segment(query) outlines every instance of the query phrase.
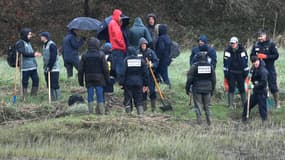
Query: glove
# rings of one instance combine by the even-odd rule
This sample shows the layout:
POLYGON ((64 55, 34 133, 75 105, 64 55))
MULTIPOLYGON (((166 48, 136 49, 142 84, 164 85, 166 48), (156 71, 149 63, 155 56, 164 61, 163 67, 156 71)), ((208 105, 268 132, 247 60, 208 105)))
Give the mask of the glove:
POLYGON ((149 66, 152 67, 153 67, 153 64, 150 60, 149 62, 149 66))
POLYGON ((257 56, 259 59, 267 59, 267 55, 262 53, 258 53, 257 56))
POLYGON ((45 71, 43 72, 47 72, 46 73, 51 71, 49 67, 45 68, 45 71))
POLYGON ((248 85, 248 89, 253 89, 254 87, 254 85, 250 82, 248 85))

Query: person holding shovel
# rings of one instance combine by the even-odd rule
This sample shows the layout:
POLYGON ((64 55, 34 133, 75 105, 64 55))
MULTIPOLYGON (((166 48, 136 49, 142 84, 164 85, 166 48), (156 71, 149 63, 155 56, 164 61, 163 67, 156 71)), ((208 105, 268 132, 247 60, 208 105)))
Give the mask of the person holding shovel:
POLYGON ((187 75, 187 80, 185 88, 186 90, 186 94, 189 95, 191 86, 192 86, 192 90, 191 91, 193 94, 194 105, 197 118, 197 123, 200 125, 202 122, 201 115, 202 117, 202 110, 204 110, 206 115, 206 120, 208 125, 211 125, 210 109, 209 104, 210 106, 211 96, 215 88, 216 82, 216 78, 214 66, 207 61, 207 55, 205 52, 201 52, 197 54, 197 56, 198 62, 194 63, 191 67, 187 75))
POLYGON ((49 91, 51 95, 51 99, 52 101, 56 101, 59 100, 61 93, 60 94, 59 77, 59 73, 60 69, 59 62, 58 52, 56 44, 50 39, 50 33, 48 32, 41 32, 40 35, 40 39, 43 44, 43 66, 45 78, 47 85, 51 84, 48 86, 51 90, 49 91))
MULTIPOLYGON (((250 72, 251 74, 251 82, 248 86, 249 90, 253 89, 253 94, 249 96, 248 103, 245 103, 244 106, 242 116, 242 121, 243 123, 247 122, 251 109, 257 104, 258 104, 259 110, 260 115, 263 122, 267 120, 267 108, 266 104, 267 94, 267 82, 268 72, 266 68, 265 67, 265 63, 256 56, 252 56, 251 59, 253 66, 250 72)), ((250 92, 251 91, 247 92, 250 93, 250 92)))
POLYGON ((275 61, 278 59, 279 55, 276 45, 270 40, 268 35, 267 35, 266 31, 262 30, 260 30, 257 34, 257 40, 258 40, 253 46, 251 52, 251 57, 256 56, 264 61, 265 65, 266 70, 267 68, 268 74, 268 85, 269 89, 273 96, 274 97, 275 105, 276 108, 280 108, 279 93, 278 87, 277 84, 277 75, 275 67, 275 61))
MULTIPOLYGON (((138 54, 138 56, 149 62, 148 67, 148 68, 153 70, 154 72, 158 66, 159 62, 159 60, 157 57, 155 52, 151 49, 147 47, 148 45, 148 41, 144 38, 143 37, 139 39, 139 49, 137 50, 138 54)), ((149 71, 148 80, 148 86, 150 93, 149 97, 151 101, 151 108, 152 112, 154 112, 156 108, 156 95, 154 78, 149 71)), ((147 92, 145 92, 144 95, 144 109, 146 112, 147 108, 147 101, 146 103, 147 97, 147 92)))
POLYGON ((20 66, 22 74, 22 89, 23 99, 24 101, 27 95, 27 91, 29 80, 30 77, 32 79, 32 83, 31 96, 36 96, 38 91, 39 83, 39 78, 37 70, 37 63, 35 57, 40 57, 42 53, 38 52, 35 52, 30 42, 30 41, 33 35, 32 32, 33 31, 29 28, 23 28, 21 31, 20 35, 21 39, 17 42, 16 47, 18 52, 21 56, 21 61, 20 66))

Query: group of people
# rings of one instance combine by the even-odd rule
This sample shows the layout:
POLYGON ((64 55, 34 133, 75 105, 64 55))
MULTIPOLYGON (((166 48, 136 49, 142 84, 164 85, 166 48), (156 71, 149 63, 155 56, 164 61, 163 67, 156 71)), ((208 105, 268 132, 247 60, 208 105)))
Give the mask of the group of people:
MULTIPOLYGON (((260 114, 262 121, 267 121, 267 104, 266 100, 268 95, 268 87, 273 96, 276 108, 280 108, 279 95, 277 84, 276 71, 274 63, 278 59, 279 55, 277 48, 274 43, 270 40, 268 35, 263 29, 257 32, 257 41, 253 46, 250 55, 250 60, 252 63, 251 69, 248 65, 248 55, 246 50, 239 41, 237 37, 231 37, 229 44, 224 50, 223 61, 224 78, 228 87, 228 106, 231 110, 233 107, 234 94, 237 86, 237 88, 241 97, 241 102, 243 107, 242 120, 243 122, 247 122, 249 117, 250 112, 253 107, 258 104, 260 114), (246 91, 250 94, 249 90, 253 90, 252 94, 246 98, 246 91), (248 84, 244 85, 247 80, 248 84)), ((210 104, 211 96, 215 88, 216 80, 215 72, 216 60, 216 53, 214 49, 207 45, 208 41, 205 35, 201 35, 199 38, 197 47, 193 48, 190 58, 190 69, 187 75, 186 90, 187 95, 193 96, 194 102, 194 108, 196 113, 197 121, 200 125, 202 123, 201 116, 201 111, 205 110, 206 120, 209 125, 211 124, 210 109, 210 104)))
MULTIPOLYGON (((147 110, 147 90, 149 90, 149 97, 151 101, 151 110, 154 112, 156 108, 156 92, 154 79, 162 81, 171 88, 171 84, 168 75, 168 67, 171 63, 170 52, 170 48, 171 40, 167 32, 167 25, 163 24, 157 24, 157 19, 156 15, 152 13, 148 14, 146 19, 147 25, 145 26, 142 19, 138 17, 135 18, 133 26, 126 30, 126 23, 124 23, 124 15, 121 10, 115 9, 112 14, 112 18, 108 25, 108 39, 102 49, 100 40, 95 37, 88 38, 88 40, 84 37, 79 38, 80 30, 71 28, 68 31, 67 35, 63 38, 62 51, 62 55, 68 78, 73 77, 73 67, 78 71, 78 79, 79 85, 87 88, 89 113, 94 113, 94 95, 96 92, 96 114, 109 113, 110 104, 105 105, 105 101, 111 97, 114 91, 113 85, 116 81, 124 91, 124 104, 126 108, 126 112, 131 113, 133 106, 137 107, 137 113, 140 115, 147 110), (80 60, 79 50, 87 41, 87 52, 82 55, 80 60), (155 76, 150 75, 150 69, 154 72, 155 76)), ((59 77, 59 73, 58 50, 56 45, 51 39, 50 33, 45 31, 40 34, 40 38, 43 43, 43 48, 42 53, 34 51, 30 42, 32 35, 32 30, 28 28, 24 28, 21 32, 21 38, 17 43, 17 50, 22 57, 23 65, 21 65, 21 70, 23 74, 22 82, 23 86, 23 97, 27 97, 27 91, 29 78, 32 78, 32 86, 31 94, 36 96, 39 84, 39 79, 37 71, 37 64, 35 58, 43 55, 45 77, 47 85, 50 80, 51 86, 51 90, 52 100, 58 100, 60 96, 59 77)))
MULTIPOLYGON (((78 81, 80 86, 86 86, 88 95, 88 106, 90 114, 94 112, 94 95, 96 92, 96 113, 99 114, 109 113, 110 104, 105 104, 106 99, 109 99, 113 94, 114 90, 113 86, 116 81, 124 91, 124 105, 127 113, 131 113, 135 105, 138 115, 142 115, 147 109, 147 91, 149 90, 149 95, 152 112, 156 111, 156 95, 155 80, 162 81, 171 88, 171 84, 168 75, 168 67, 171 63, 170 52, 171 40, 167 32, 167 25, 163 24, 157 24, 156 15, 152 13, 147 15, 147 23, 146 27, 140 17, 135 18, 133 26, 129 30, 125 30, 125 26, 122 20, 124 16, 121 10, 115 9, 113 12, 112 19, 108 25, 109 42, 104 43, 102 50, 100 40, 94 37, 87 40, 83 37, 78 39, 79 30, 70 28, 63 40, 62 53, 68 77, 73 77, 73 68, 78 69, 78 81), (87 52, 82 55, 81 60, 79 57, 78 49, 84 45, 86 41, 88 46, 87 52), (154 71, 154 75, 150 74, 154 71)), ((235 88, 237 87, 241 96, 241 101, 244 108, 242 119, 246 123, 248 113, 257 103, 263 121, 267 120, 267 110, 266 106, 267 90, 267 85, 274 97, 276 108, 280 107, 274 62, 277 60, 279 55, 275 45, 268 37, 267 33, 262 30, 258 32, 257 41, 253 46, 250 56, 253 67, 248 67, 248 56, 247 52, 236 37, 232 37, 224 52, 223 60, 224 72, 224 77, 229 86, 228 95, 228 104, 229 108, 233 108, 233 103, 235 88), (246 90, 253 89, 248 106, 246 99, 246 90), (251 82, 246 89, 244 84, 246 79, 250 79, 251 82)), ((205 110, 207 123, 211 124, 211 114, 209 106, 216 84, 216 77, 215 73, 217 58, 215 49, 210 46, 206 35, 201 35, 198 39, 198 45, 193 48, 189 59, 190 69, 187 75, 186 90, 186 94, 193 96, 194 102, 194 106, 198 123, 202 123, 202 111, 205 110)), ((52 100, 58 100, 60 97, 59 76, 59 67, 58 50, 56 45, 51 39, 49 31, 40 33, 40 38, 43 45, 42 53, 34 51, 30 42, 32 35, 31 29, 25 28, 21 32, 21 38, 17 43, 17 51, 22 55, 22 60, 21 69, 23 74, 22 83, 24 100, 27 95, 28 81, 31 76, 32 83, 31 95, 36 95, 38 90, 39 83, 39 79, 37 71, 37 64, 35 58, 43 55, 44 67, 44 71, 46 82, 51 81, 51 90, 52 100)))

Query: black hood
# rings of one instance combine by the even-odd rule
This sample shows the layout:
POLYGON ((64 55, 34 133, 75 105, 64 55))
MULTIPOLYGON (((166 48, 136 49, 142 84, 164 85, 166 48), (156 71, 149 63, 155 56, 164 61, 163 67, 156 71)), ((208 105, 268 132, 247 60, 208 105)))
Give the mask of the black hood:
POLYGON ((159 27, 159 36, 162 35, 168 34, 167 33, 167 31, 168 29, 166 24, 160 24, 159 27))
POLYGON ((29 32, 33 32, 32 31, 30 28, 23 28, 22 30, 21 28, 20 38, 25 41, 28 42, 29 42, 28 36, 29 32))
POLYGON ((135 48, 133 47, 128 47, 128 56, 137 56, 137 53, 135 48))
POLYGON ((94 49, 99 50, 100 46, 100 42, 97 38, 93 37, 91 37, 88 42, 88 49, 94 49))

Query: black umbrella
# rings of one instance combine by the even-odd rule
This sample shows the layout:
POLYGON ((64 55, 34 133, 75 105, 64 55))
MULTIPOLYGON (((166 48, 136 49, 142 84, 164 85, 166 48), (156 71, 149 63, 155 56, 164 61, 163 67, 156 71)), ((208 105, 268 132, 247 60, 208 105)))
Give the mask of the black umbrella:
POLYGON ((75 18, 66 26, 70 29, 87 30, 98 30, 101 24, 102 23, 98 20, 94 18, 88 17, 78 17, 76 18, 75 18))
MULTIPOLYGON (((109 24, 112 19, 112 16, 109 16, 107 17, 102 21, 100 26, 98 30, 97 31, 98 34, 97 35, 98 39, 103 40, 107 40, 105 41, 109 42, 109 38, 108 27, 109 24)), ((122 19, 123 26, 127 26, 129 23, 129 19, 131 19, 127 16, 123 16, 122 19)))

